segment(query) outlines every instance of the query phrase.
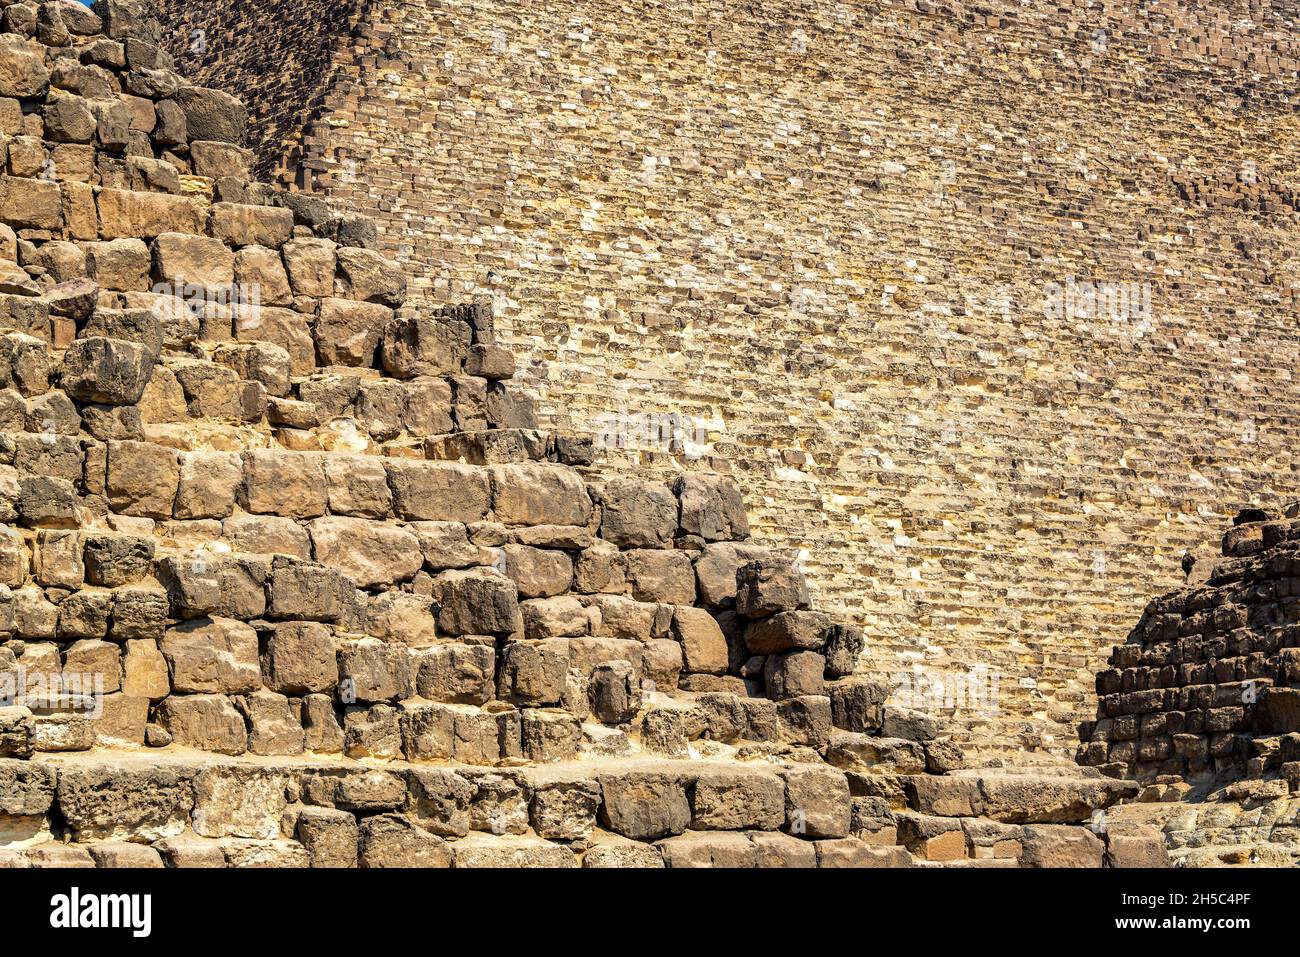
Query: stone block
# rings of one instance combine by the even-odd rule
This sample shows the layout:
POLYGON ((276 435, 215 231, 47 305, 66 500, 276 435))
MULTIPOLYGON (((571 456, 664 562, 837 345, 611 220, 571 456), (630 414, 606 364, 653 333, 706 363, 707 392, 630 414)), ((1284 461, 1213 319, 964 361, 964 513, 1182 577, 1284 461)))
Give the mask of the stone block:
POLYGON ((671 546, 678 524, 678 502, 666 486, 633 478, 616 478, 607 483, 601 491, 601 537, 621 548, 659 548, 671 546))
POLYGON ((416 692, 420 697, 437 702, 482 705, 492 698, 494 692, 495 652, 491 646, 477 645, 445 644, 421 650, 415 655, 414 662, 418 668, 416 679, 416 692))
POLYGON ((418 537, 403 528, 358 518, 329 516, 315 519, 308 526, 312 542, 313 557, 317 562, 337 568, 362 588, 399 583, 411 579, 424 563, 418 537))
POLYGON ((261 686, 257 633, 251 626, 237 620, 222 618, 209 618, 183 622, 167 630, 159 647, 171 668, 173 691, 182 694, 203 693, 242 694, 254 691, 261 686))
POLYGON ((599 775, 603 798, 600 814, 603 826, 616 833, 635 840, 649 841, 684 832, 691 822, 691 810, 684 779, 672 774, 646 771, 627 771, 599 775))
POLYGON ((75 340, 64 353, 62 385, 69 396, 81 401, 113 405, 131 405, 140 401, 153 370, 155 357, 145 345, 113 338, 94 337, 75 340))
POLYGON ((231 755, 243 754, 247 749, 247 729, 243 718, 226 695, 210 694, 174 695, 166 698, 158 708, 158 719, 177 745, 231 755))
POLYGON ((793 611, 807 608, 809 601, 807 586, 802 574, 797 571, 787 562, 771 560, 764 560, 747 563, 741 566, 737 573, 736 607, 739 613, 750 618, 757 618, 785 611, 793 611))
POLYGON ((750 829, 776 831, 786 822, 785 785, 780 776, 743 769, 701 772, 691 793, 692 814, 691 827, 696 830, 739 830, 750 829))
POLYGON ((502 465, 491 467, 492 499, 497 520, 507 525, 559 525, 586 526, 591 516, 591 500, 579 474, 564 466, 528 463, 502 465))

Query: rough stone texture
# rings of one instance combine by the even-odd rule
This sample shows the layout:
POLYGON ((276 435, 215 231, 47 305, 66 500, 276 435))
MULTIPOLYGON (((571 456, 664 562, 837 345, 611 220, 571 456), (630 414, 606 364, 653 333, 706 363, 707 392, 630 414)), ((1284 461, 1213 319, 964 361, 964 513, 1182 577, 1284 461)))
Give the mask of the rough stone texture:
MULTIPOLYGON (((695 436, 633 476, 620 476, 606 436, 542 427, 524 380, 540 370, 515 362, 487 302, 427 301, 427 270, 415 278, 383 254, 375 223, 306 189, 286 194, 250 179, 244 108, 228 94, 182 83, 155 42, 166 33, 139 0, 103 0, 111 41, 67 40, 46 22, 34 40, 0 40, 0 83, 33 88, 0 102, 7 168, 0 184, 0 654, 0 675, 22 699, 0 710, 0 852, 17 863, 261 867, 342 866, 866 866, 964 862, 987 850, 1019 864, 1094 858, 1079 822, 1131 790, 1084 770, 1016 776, 972 775, 949 727, 925 701, 884 701, 871 679, 851 672, 866 641, 811 605, 800 559, 750 542, 741 482, 701 470, 695 436)), ((792 419, 745 437, 732 458, 741 475, 765 443, 806 444, 820 467, 824 450, 792 419)), ((717 313, 720 332, 733 305, 758 318, 778 307, 788 285, 764 279, 762 300, 730 299, 717 313)), ((891 514, 925 518, 926 490, 901 484, 891 514)), ((1275 687, 1263 708, 1280 723, 1298 711, 1289 688, 1275 687)), ((294 88, 309 111, 322 105, 307 88, 336 78, 323 68, 294 88)), ((0 35, 25 34, 27 6, 8 5, 0 35)), ((484 246, 443 244, 449 272, 484 246)), ((829 373, 810 406, 843 407, 829 373)), ((630 266, 648 250, 641 239, 615 243, 630 266)), ((810 360, 780 336, 792 376, 810 360)), ((773 262, 742 252, 745 282, 773 262)), ((672 314, 684 331, 704 315, 692 304, 672 314)), ((1231 547, 1258 550, 1265 537, 1244 529, 1231 547)), ((1151 851, 1116 843, 1112 864, 1151 851)), ((900 523, 892 546, 905 554, 913 527, 900 523)), ((761 373, 765 346, 750 337, 748 353, 761 373)), ((729 383, 731 402, 752 386, 743 374, 729 383)), ((884 467, 862 489, 887 487, 884 467)), ((784 469, 815 465, 783 454, 784 469)), ((697 285, 685 270, 672 288, 697 285)))
POLYGON ((870 7, 675 2, 587 5, 578 16, 521 14, 515 3, 318 3, 269 32, 262 15, 230 0, 167 1, 168 43, 184 71, 249 99, 259 171, 377 217, 376 244, 407 266, 409 306, 477 296, 497 304, 497 337, 517 354, 519 377, 538 394, 541 423, 593 434, 643 480, 701 467, 742 476, 755 537, 805 559, 820 607, 869 628, 881 646, 869 665, 884 675, 906 670, 923 645, 951 680, 981 662, 1004 673, 998 719, 962 716, 970 736, 1008 750, 1071 747, 1074 723, 1092 711, 1091 675, 1149 595, 1177 581, 1180 557, 1223 517, 1224 506, 1290 490, 1291 455, 1274 397, 1289 389, 1292 297, 1281 234, 1297 217, 1285 154, 1297 21, 1285 4, 1239 16, 1237 6, 1177 3, 1139 17, 1080 1, 1035 8, 1007 0, 949 11, 893 0, 870 7), (1150 284, 1150 312, 1045 316, 1048 285, 1070 281, 1150 284), (199 56, 188 50, 189 29, 217 22, 229 36, 260 35, 259 45, 213 43, 199 56), (588 177, 584 159, 617 140, 626 150, 588 177), (1201 406, 1182 402, 1206 380, 1235 384, 1201 406), (502 205, 492 216, 465 216, 468 198, 488 194, 502 205), (527 171, 528 187, 502 192, 501 171, 527 171), (1017 142, 970 132, 1017 126, 1017 142), (1235 96, 1245 71, 1253 93, 1239 108, 1235 96), (654 210, 654 234, 640 230, 641 210, 654 210), (470 74, 477 106, 462 110, 470 74), (1016 642, 1054 652, 1025 656, 1016 642), (1208 293, 1189 301, 1188 282, 1208 293))

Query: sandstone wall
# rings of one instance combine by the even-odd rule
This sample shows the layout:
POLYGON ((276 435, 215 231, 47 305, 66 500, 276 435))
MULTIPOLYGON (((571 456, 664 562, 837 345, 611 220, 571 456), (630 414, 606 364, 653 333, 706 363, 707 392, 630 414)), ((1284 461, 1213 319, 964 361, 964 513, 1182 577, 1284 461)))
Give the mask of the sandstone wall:
MULTIPOLYGON (((1295 13, 1276 3, 1155 4, 1136 15, 1115 4, 666 2, 521 3, 394 0, 370 3, 340 40, 303 156, 262 156, 263 166, 377 218, 383 248, 408 267, 413 301, 490 298, 546 423, 616 436, 609 463, 668 473, 702 467, 734 472, 747 492, 756 536, 801 556, 820 602, 867 628, 872 669, 958 678, 983 665, 997 681, 998 712, 959 707, 974 741, 1069 748, 1073 721, 1093 712, 1092 675, 1150 594, 1176 581, 1180 557, 1234 506, 1296 490, 1290 433, 1296 260, 1286 237, 1295 227, 1295 13), (1072 281, 1134 284, 1129 310, 1101 316, 1045 315, 1045 297, 1072 281)), ((277 111, 261 97, 262 50, 300 43, 271 24, 301 21, 304 4, 270 4, 255 46, 235 26, 230 3, 163 3, 173 45, 205 18, 213 46, 197 75, 250 94, 255 117, 277 111)))

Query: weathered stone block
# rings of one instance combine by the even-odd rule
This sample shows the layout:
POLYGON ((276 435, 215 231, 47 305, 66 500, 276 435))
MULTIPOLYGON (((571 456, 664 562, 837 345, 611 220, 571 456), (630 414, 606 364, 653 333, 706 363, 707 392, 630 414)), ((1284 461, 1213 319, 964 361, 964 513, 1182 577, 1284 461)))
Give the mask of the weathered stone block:
POLYGON ((586 608, 573 596, 559 596, 546 599, 531 599, 520 603, 525 636, 530 639, 542 639, 564 637, 574 637, 587 634, 590 626, 590 619, 586 608))
POLYGON ((174 450, 145 442, 121 441, 108 443, 106 488, 110 506, 122 514, 164 519, 171 518, 179 482, 180 469, 177 454, 174 450))
POLYGON ((494 690, 495 652, 491 646, 446 644, 421 650, 413 659, 417 667, 416 692, 420 697, 437 702, 468 704, 483 704, 492 698, 494 690))
POLYGON ((309 526, 315 560, 338 569, 351 578, 358 587, 366 588, 378 585, 390 585, 409 580, 423 566, 423 556, 417 536, 402 528, 357 518, 330 516, 313 520, 309 526))
POLYGON ((100 237, 107 240, 123 238, 150 239, 164 233, 202 234, 203 230, 203 209, 194 199, 162 193, 145 192, 106 188, 100 191, 97 198, 100 237))
POLYGON ((92 585, 114 588, 136 582, 150 574, 154 555, 154 541, 149 538, 122 535, 92 534, 85 537, 83 556, 86 572, 86 581, 92 585))
POLYGON ((161 768, 120 768, 104 764, 93 764, 88 766, 64 768, 59 776, 57 798, 59 810, 76 841, 110 841, 149 842, 181 833, 187 827, 194 800, 190 783, 172 770, 161 768))
POLYGON ((693 832, 657 842, 667 868, 752 868, 758 866, 758 850, 746 835, 726 833, 697 833, 693 832))
POLYGON ((742 540, 748 537, 749 527, 742 496, 735 480, 728 476, 698 475, 684 475, 675 480, 674 489, 680 504, 680 529, 685 535, 698 536, 708 542, 742 540))
POLYGON ((753 654, 765 655, 791 651, 807 650, 815 651, 825 647, 827 633, 831 626, 830 617, 817 612, 789 611, 775 614, 750 623, 746 626, 744 634, 746 647, 753 654))
POLYGON ((337 655, 342 699, 345 704, 359 703, 393 702, 410 696, 414 689, 409 653, 404 646, 392 645, 370 638, 341 643, 337 655))
POLYGON ((626 552, 627 576, 634 597, 641 601, 692 606, 696 598, 694 569, 688 555, 682 551, 657 549, 639 549, 626 552))
POLYGON ((316 621, 336 621, 343 617, 355 599, 356 589, 352 582, 339 571, 320 564, 300 561, 278 554, 273 560, 269 591, 270 599, 268 614, 275 619, 298 619, 316 621))
POLYGON ((69 395, 78 400, 114 405, 132 405, 141 399, 154 367, 155 356, 143 345, 118 339, 95 337, 73 341, 64 354, 62 386, 69 395))
POLYGON ((781 612, 799 610, 807 607, 809 599, 806 583, 802 575, 787 562, 764 560, 749 563, 741 566, 737 573, 736 607, 739 613, 752 619, 781 612))
POLYGON ((639 683, 630 663, 626 661, 612 661, 598 665, 590 675, 588 691, 591 714, 599 721, 609 724, 625 723, 631 721, 640 710, 641 698, 639 683))
POLYGON ((194 833, 204 837, 237 837, 268 840, 279 837, 281 818, 286 808, 287 775, 263 768, 231 766, 206 768, 194 777, 194 805, 192 819, 194 833))
POLYGON ((247 729, 243 718, 226 696, 213 694, 173 695, 164 700, 158 710, 159 721, 172 736, 177 745, 232 755, 243 754, 247 749, 247 729))
MULTIPOLYGON (((278 207, 219 202, 211 206, 210 221, 212 235, 231 246, 260 246, 278 249, 291 238, 293 226, 293 215, 290 210, 278 207)), ((192 232, 203 232, 198 228, 192 232)))
POLYGON ((824 673, 826 661, 822 655, 808 651, 767 655, 764 667, 764 677, 767 697, 773 700, 783 700, 808 695, 823 695, 825 691, 824 673))
POLYGON ((327 507, 327 488, 320 456, 307 453, 276 450, 256 450, 244 453, 244 481, 241 503, 249 512, 274 514, 292 518, 310 518, 324 515, 327 507))
POLYGON ((836 838, 848 836, 850 827, 852 808, 849 786, 844 774, 836 769, 810 765, 786 769, 782 773, 786 783, 786 812, 785 831, 802 838, 836 838))
POLYGON ((1080 867, 1097 868, 1103 865, 1105 846, 1102 841, 1085 828, 1060 825, 1030 825, 1023 828, 1024 848, 1020 863, 1025 867, 1080 867))
POLYGON ((300 721, 298 708, 291 704, 287 697, 272 691, 261 689, 251 694, 234 699, 235 703, 247 721, 250 731, 248 748, 250 753, 261 755, 296 755, 304 752, 305 733, 300 721))
POLYGON ((633 478, 617 478, 606 484, 601 493, 601 537, 621 548, 659 548, 671 545, 678 527, 678 502, 666 486, 633 478))
POLYGON ((392 311, 387 306, 344 299, 328 298, 321 301, 315 332, 317 358, 321 366, 352 366, 369 367, 373 364, 376 350, 385 330, 392 321, 392 311))
POLYGON ((365 819, 360 826, 358 857, 361 867, 447 868, 452 865, 452 853, 443 839, 419 827, 402 815, 394 814, 383 814, 365 819))
POLYGON ((728 670, 729 654, 726 640, 715 618, 707 610, 679 605, 674 612, 672 627, 673 638, 680 644, 686 672, 722 674, 728 670))
POLYGON ((628 771, 616 774, 604 774, 599 776, 603 799, 600 813, 602 824, 614 832, 636 840, 648 841, 683 833, 691 822, 691 810, 684 781, 674 774, 644 771, 628 771))
POLYGON ((581 477, 565 466, 529 463, 494 466, 491 470, 493 505, 497 520, 507 525, 587 525, 591 512, 591 501, 581 477))
POLYGON ((171 668, 173 689, 177 693, 208 693, 241 694, 254 691, 261 686, 257 632, 244 622, 223 618, 212 618, 187 621, 168 629, 159 647, 171 668))
POLYGON ((692 828, 698 830, 734 830, 751 829, 776 831, 786 822, 785 784, 777 775, 760 773, 745 769, 701 772, 692 791, 692 828))
POLYGON ((566 711, 534 709, 525 709, 521 715, 520 724, 521 746, 523 755, 532 761, 543 762, 570 760, 576 756, 578 745, 582 738, 581 728, 576 718, 566 711))
POLYGON ((393 496, 393 509, 402 518, 414 521, 442 521, 475 522, 487 517, 490 504, 488 476, 483 469, 451 463, 402 460, 392 460, 386 464, 393 496))
POLYGON ((497 697, 526 706, 558 705, 564 697, 568 665, 567 654, 556 650, 547 641, 510 641, 503 649, 501 667, 498 672, 497 697))
POLYGON ((505 574, 515 582, 519 595, 524 598, 542 598, 560 595, 570 590, 573 579, 573 562, 565 552, 552 549, 541 549, 523 545, 506 545, 503 549, 505 574))
POLYGON ((331 808, 304 808, 298 815, 295 830, 296 839, 306 848, 312 868, 354 868, 358 866, 358 853, 360 832, 356 817, 348 812, 331 808))
POLYGON ((440 606, 439 623, 441 630, 451 635, 473 635, 510 634, 523 630, 523 623, 514 583, 509 578, 485 572, 450 570, 434 578, 432 594, 440 606))
POLYGON ((262 668, 266 683, 273 690, 290 695, 298 695, 330 691, 338 682, 338 669, 334 639, 328 628, 319 623, 291 621, 278 623, 267 643, 262 659, 262 668))

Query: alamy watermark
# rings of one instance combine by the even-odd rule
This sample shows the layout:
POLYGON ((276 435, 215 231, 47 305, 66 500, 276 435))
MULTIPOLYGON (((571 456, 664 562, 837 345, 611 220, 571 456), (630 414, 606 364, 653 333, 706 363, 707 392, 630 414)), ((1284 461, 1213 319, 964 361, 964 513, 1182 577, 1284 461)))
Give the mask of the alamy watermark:
POLYGON ((982 664, 974 666, 965 672, 946 672, 916 666, 909 672, 898 673, 893 676, 891 701, 910 710, 932 713, 942 711, 958 710, 972 712, 985 716, 992 716, 999 713, 999 690, 1001 675, 982 664))
POLYGON ((1049 319, 1102 321, 1125 326, 1136 335, 1142 335, 1152 328, 1153 316, 1151 283, 1145 282, 1078 281, 1072 276, 1067 276, 1064 283, 1051 282, 1044 286, 1043 314, 1049 319))
MULTIPOLYGON (((185 281, 183 277, 157 283, 151 289, 153 294, 179 299, 192 317, 201 318, 213 308, 219 309, 230 308, 241 329, 257 328, 261 320, 261 286, 257 283, 233 283, 213 286, 185 281)), ((160 303, 155 309, 162 308, 160 303)))
POLYGON ((708 441, 708 434, 703 422, 680 413, 630 412, 625 407, 615 412, 605 412, 595 417, 594 442, 597 447, 613 449, 658 449, 692 458, 702 457, 708 441))
POLYGON ((19 664, 13 671, 0 673, 0 707, 27 707, 33 710, 70 712, 94 719, 102 718, 105 689, 103 673, 90 673, 29 671, 19 664))

